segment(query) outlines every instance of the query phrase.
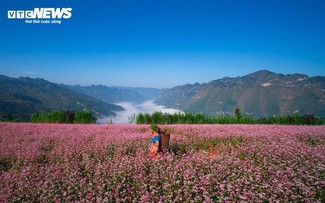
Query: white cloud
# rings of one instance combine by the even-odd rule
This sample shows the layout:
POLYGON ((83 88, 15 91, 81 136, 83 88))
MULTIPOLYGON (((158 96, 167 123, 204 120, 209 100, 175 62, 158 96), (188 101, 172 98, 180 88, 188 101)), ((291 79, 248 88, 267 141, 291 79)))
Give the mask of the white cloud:
POLYGON ((136 104, 128 102, 120 102, 115 104, 121 106, 126 110, 122 111, 116 112, 116 116, 113 116, 100 119, 99 118, 97 122, 103 124, 111 122, 109 121, 111 120, 114 124, 123 123, 129 123, 129 118, 140 113, 148 113, 150 114, 156 112, 171 113, 171 114, 179 112, 183 112, 182 111, 175 109, 170 108, 166 108, 165 106, 155 104, 151 99, 140 104, 136 104))

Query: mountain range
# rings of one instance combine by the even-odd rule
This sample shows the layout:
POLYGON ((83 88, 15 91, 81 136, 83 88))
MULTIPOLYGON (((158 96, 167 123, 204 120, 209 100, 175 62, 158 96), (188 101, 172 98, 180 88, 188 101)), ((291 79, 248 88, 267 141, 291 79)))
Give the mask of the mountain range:
POLYGON ((235 109, 239 108, 243 114, 249 115, 255 118, 268 117, 278 115, 285 115, 295 113, 302 114, 312 114, 320 117, 325 118, 325 76, 309 77, 302 74, 295 74, 289 75, 277 74, 266 70, 262 70, 245 76, 232 78, 226 77, 201 84, 197 83, 193 84, 188 84, 174 87, 163 92, 155 103, 171 108, 179 109, 194 113, 199 112, 211 115, 228 115, 233 114, 235 109))
POLYGON ((113 104, 109 104, 89 96, 79 93, 75 91, 60 87, 59 85, 52 83, 43 79, 34 79, 26 77, 12 78, 0 75, 0 120, 8 119, 8 117, 17 118, 27 122, 30 118, 30 114, 33 113, 47 112, 55 110, 92 110, 96 116, 109 115, 115 115, 114 111, 124 110, 123 108, 113 104))
POLYGON ((0 121, 9 117, 18 118, 24 121, 28 121, 31 113, 46 112, 56 110, 92 110, 97 118, 111 115, 115 115, 115 112, 125 110, 115 103, 124 102, 140 103, 149 100, 155 100, 155 103, 169 108, 173 108, 194 113, 200 112, 210 115, 232 115, 235 109, 239 108, 243 114, 257 118, 296 113, 303 115, 310 114, 325 118, 325 76, 308 77, 307 75, 299 74, 286 75, 274 73, 266 70, 262 70, 240 77, 226 77, 206 83, 198 83, 182 85, 167 89, 124 87, 110 87, 102 85, 81 86, 77 85, 71 86, 53 83, 43 79, 23 77, 15 78, 0 75, 0 121))
POLYGON ((91 110, 97 118, 116 115, 116 112, 124 110, 124 108, 112 103, 125 102, 140 103, 147 100, 155 100, 163 90, 154 88, 116 87, 109 87, 102 85, 81 86, 79 85, 70 86, 66 85, 53 83, 43 79, 37 78, 36 79, 25 77, 14 78, 0 75, 0 121, 3 120, 17 119, 29 122, 31 113, 49 112, 56 110, 91 110))
POLYGON ((65 85, 61 85, 62 87, 70 89, 98 99, 108 103, 128 102, 137 103, 141 103, 148 100, 154 100, 158 98, 159 96, 163 91, 163 89, 152 88, 130 87, 110 87, 103 85, 99 85, 83 86, 77 85, 71 86, 65 85))

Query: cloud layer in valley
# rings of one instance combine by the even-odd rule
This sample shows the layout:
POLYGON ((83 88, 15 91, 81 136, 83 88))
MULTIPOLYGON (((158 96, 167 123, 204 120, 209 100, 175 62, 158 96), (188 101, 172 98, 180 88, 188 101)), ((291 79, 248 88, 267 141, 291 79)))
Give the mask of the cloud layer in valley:
POLYGON ((156 112, 170 113, 172 114, 178 112, 183 112, 177 109, 167 108, 164 106, 159 105, 155 104, 151 99, 140 104, 136 104, 128 102, 120 102, 115 104, 121 106, 126 110, 122 111, 116 112, 116 116, 113 116, 100 119, 99 118, 97 122, 101 124, 109 123, 111 120, 114 124, 125 123, 129 123, 129 118, 140 113, 148 113, 150 114, 156 112))

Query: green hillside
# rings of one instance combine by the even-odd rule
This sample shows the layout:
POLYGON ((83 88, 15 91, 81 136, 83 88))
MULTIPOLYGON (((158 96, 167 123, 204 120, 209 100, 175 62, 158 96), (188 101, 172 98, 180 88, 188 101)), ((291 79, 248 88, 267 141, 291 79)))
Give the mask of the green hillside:
POLYGON ((31 113, 49 112, 55 110, 90 110, 98 117, 112 115, 117 111, 123 110, 123 108, 113 104, 109 104, 78 92, 61 87, 58 85, 42 79, 34 79, 26 77, 13 78, 0 75, 0 120, 7 120, 8 118, 19 119, 25 121, 29 121, 31 113))

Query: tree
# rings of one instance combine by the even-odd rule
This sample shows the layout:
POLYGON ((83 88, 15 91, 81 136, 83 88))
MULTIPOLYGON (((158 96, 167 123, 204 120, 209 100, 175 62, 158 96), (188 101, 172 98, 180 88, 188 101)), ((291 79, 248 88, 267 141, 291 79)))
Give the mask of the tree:
POLYGON ((236 106, 235 112, 235 116, 237 120, 240 120, 241 116, 242 117, 240 109, 237 107, 236 106))

